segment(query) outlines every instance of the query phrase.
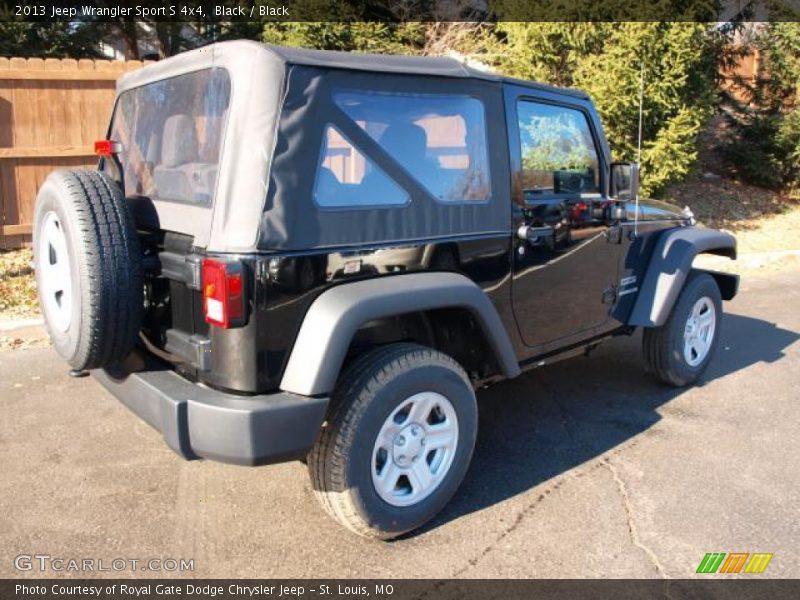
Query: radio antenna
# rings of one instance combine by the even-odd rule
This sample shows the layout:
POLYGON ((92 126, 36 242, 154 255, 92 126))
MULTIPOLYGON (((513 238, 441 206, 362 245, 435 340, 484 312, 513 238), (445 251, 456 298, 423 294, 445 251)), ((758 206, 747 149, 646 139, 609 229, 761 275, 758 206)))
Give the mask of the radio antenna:
MULTIPOLYGON (((642 138, 643 132, 643 109, 644 87, 644 81, 645 63, 642 57, 640 71, 640 83, 639 106, 638 140, 637 153, 637 163, 641 169, 642 138)), ((635 237, 638 233, 639 207, 639 191, 637 187, 637 193, 635 199, 634 235, 635 237)))

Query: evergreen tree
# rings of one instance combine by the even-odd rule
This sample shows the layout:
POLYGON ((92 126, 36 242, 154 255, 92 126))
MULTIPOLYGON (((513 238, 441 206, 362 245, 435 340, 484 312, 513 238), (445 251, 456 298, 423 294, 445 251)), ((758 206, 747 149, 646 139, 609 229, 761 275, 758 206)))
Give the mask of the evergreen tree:
POLYGON ((424 25, 420 23, 394 24, 379 22, 289 22, 265 24, 262 37, 262 41, 280 45, 331 50, 395 54, 414 54, 419 52, 425 40, 424 33, 424 25))
POLYGON ((779 22, 764 25, 756 35, 751 49, 758 51, 762 61, 760 72, 752 83, 737 82, 745 94, 745 103, 729 103, 726 112, 734 134, 723 152, 736 174, 748 182, 763 186, 786 189, 791 196, 800 198, 800 22, 779 22))
POLYGON ((642 188, 645 193, 658 192, 668 184, 686 175, 697 156, 697 134, 712 112, 716 98, 716 70, 719 40, 709 26, 701 23, 627 22, 623 23, 498 23, 496 40, 486 55, 505 73, 561 86, 577 86, 591 95, 602 118, 615 159, 636 160, 637 154, 640 75, 643 62, 645 68, 643 137, 642 152, 642 188))
POLYGON ((98 24, 91 22, 72 23, 39 21, 35 22, 15 20, 0 14, 0 56, 7 56, 53 58, 96 58, 101 56, 100 44, 107 30, 98 24))

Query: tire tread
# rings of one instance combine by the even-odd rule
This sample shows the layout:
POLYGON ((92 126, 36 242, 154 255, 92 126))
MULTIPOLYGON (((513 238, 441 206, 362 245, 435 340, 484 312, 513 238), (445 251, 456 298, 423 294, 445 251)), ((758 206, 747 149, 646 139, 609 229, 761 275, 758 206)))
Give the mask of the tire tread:
MULTIPOLYGON (((694 294, 696 290, 710 283, 716 291, 716 307, 720 307, 719 291, 714 280, 710 275, 697 271, 692 271, 687 279, 671 313, 667 320, 662 326, 644 329, 642 340, 643 354, 646 366, 646 370, 661 382, 674 387, 683 387, 701 375, 713 355, 713 347, 702 366, 695 374, 689 376, 681 371, 679 360, 673 356, 674 348, 674 340, 677 336, 676 328, 682 328, 681 317, 683 313, 682 309, 688 298, 694 294)), ((717 319, 714 344, 718 338, 722 314, 719 310, 717 319)))
POLYGON ((75 247, 78 255, 73 260, 83 264, 81 286, 81 304, 79 340, 73 357, 65 357, 74 369, 87 370, 105 366, 125 358, 136 343, 143 312, 141 255, 138 237, 130 210, 117 183, 103 172, 84 170, 55 171, 47 181, 56 187, 60 201, 75 217, 74 225, 81 231, 75 247))

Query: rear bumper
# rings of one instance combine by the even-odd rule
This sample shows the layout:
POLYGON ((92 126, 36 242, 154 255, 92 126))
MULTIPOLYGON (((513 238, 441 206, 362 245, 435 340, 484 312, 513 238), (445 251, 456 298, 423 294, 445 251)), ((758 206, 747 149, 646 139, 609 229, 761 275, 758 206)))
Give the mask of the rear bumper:
POLYGON ((257 465, 298 459, 304 457, 313 444, 322 424, 328 404, 328 397, 308 397, 282 392, 266 395, 244 397, 225 393, 192 383, 157 361, 134 352, 122 365, 92 371, 92 375, 125 405, 162 434, 168 446, 186 459, 206 458, 241 465, 257 465))

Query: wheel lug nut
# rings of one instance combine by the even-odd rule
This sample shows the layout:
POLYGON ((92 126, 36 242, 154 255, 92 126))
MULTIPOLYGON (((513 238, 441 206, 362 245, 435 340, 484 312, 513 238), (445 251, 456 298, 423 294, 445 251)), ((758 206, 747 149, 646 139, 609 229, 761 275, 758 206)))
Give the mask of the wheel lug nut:
POLYGON ((404 436, 400 436, 397 441, 397 445, 400 446, 406 445, 405 444, 406 441, 404 436))

